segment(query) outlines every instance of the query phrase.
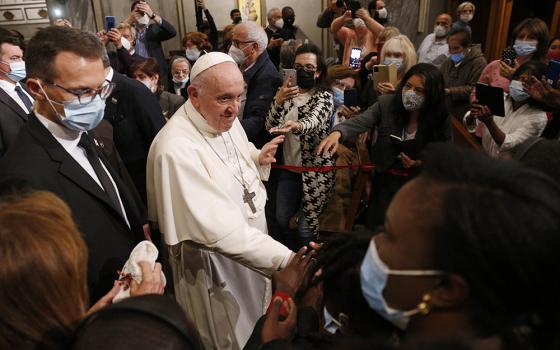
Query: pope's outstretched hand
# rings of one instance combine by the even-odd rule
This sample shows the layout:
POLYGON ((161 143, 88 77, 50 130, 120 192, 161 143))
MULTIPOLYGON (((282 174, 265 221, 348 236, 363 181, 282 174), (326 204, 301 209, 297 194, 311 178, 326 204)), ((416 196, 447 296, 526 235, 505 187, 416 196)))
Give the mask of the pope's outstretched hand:
POLYGON ((264 145, 261 150, 259 157, 259 164, 262 166, 270 165, 272 163, 276 162, 275 155, 279 145, 284 142, 285 136, 281 135, 276 137, 272 140, 264 145))

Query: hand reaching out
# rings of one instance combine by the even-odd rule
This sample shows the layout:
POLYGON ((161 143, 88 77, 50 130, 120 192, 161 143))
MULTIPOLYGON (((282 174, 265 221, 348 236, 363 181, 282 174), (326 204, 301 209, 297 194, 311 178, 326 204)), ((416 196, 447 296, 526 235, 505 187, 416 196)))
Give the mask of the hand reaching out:
POLYGON ((284 339, 290 341, 292 340, 295 334, 297 323, 297 308, 294 302, 291 298, 284 302, 284 307, 288 310, 288 315, 285 320, 280 320, 279 315, 279 311, 282 304, 282 298, 275 298, 269 313, 264 323, 261 335, 263 344, 264 344, 276 339, 284 339))
POLYGON ((139 261, 138 264, 140 266, 142 273, 142 280, 139 284, 133 279, 131 280, 130 289, 130 296, 136 296, 148 294, 163 294, 164 290, 164 284, 162 276, 162 266, 160 263, 156 263, 153 270, 152 270, 149 262, 143 261, 139 261))
POLYGON ((313 265, 314 261, 312 258, 316 254, 315 250, 308 252, 308 248, 304 246, 293 256, 288 264, 284 269, 273 274, 273 283, 277 290, 289 294, 293 297, 295 296, 301 286, 308 271, 313 265))
POLYGON ((275 155, 279 145, 284 142, 285 137, 282 135, 276 137, 272 140, 263 146, 259 155, 259 164, 262 166, 266 166, 276 162, 275 155))

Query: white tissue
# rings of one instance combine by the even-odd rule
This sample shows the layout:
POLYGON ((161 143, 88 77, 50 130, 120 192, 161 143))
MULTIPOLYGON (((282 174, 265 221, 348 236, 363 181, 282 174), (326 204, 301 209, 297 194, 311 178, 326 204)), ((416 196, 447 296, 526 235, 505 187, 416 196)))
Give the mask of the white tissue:
MULTIPOLYGON (((119 278, 119 281, 124 280, 129 274, 137 283, 141 283, 142 279, 142 272, 140 267, 138 264, 139 261, 145 261, 150 263, 152 269, 154 269, 159 252, 155 245, 149 241, 145 240, 137 244, 137 245, 132 251, 129 258, 124 265, 119 278)), ((127 283, 123 283, 120 287, 120 291, 118 293, 113 299, 113 303, 130 297, 130 288, 127 283)), ((166 284, 166 280, 163 272, 161 274, 165 286, 166 284)))

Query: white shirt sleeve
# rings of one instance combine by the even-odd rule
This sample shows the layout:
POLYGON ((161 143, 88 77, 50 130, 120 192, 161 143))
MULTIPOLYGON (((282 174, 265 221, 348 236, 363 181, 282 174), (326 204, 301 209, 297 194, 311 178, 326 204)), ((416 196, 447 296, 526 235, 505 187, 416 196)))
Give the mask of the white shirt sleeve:
POLYGON ((516 129, 510 133, 506 133, 504 141, 501 146, 499 150, 504 151, 509 150, 519 145, 531 137, 536 136, 540 136, 546 126, 548 120, 546 113, 542 111, 538 111, 526 115, 526 119, 522 126, 516 129))

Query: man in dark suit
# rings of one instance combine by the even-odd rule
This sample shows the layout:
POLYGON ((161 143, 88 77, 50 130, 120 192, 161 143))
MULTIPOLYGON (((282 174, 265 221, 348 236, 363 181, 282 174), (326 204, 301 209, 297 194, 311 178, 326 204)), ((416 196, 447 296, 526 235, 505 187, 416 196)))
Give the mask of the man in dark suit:
POLYGON ((240 114, 240 120, 249 140, 258 148, 262 147, 271 137, 265 129, 266 116, 274 98, 275 93, 282 83, 279 73, 266 52, 268 40, 265 30, 253 21, 240 23, 234 28, 232 36, 232 46, 229 53, 240 67, 243 74, 246 86, 244 94, 246 99, 242 103, 240 114))
POLYGON ((131 6, 131 13, 126 22, 136 27, 136 41, 135 50, 137 54, 145 58, 154 57, 157 61, 160 68, 160 76, 165 85, 167 83, 168 71, 168 67, 162 47, 161 43, 176 36, 176 29, 168 22, 155 13, 145 1, 141 1, 135 0, 131 6))
POLYGON ((88 247, 88 286, 92 300, 96 300, 110 290, 117 275, 136 243, 143 239, 142 216, 127 187, 107 160, 87 131, 93 129, 102 120, 105 101, 113 86, 106 81, 102 60, 103 45, 94 35, 70 28, 51 26, 38 31, 28 44, 26 58, 28 76, 27 85, 35 100, 35 107, 13 144, 0 162, 0 181, 9 179, 23 181, 35 189, 51 191, 63 199, 69 206, 88 247))
POLYGON ((107 80, 115 84, 112 94, 107 98, 104 115, 104 119, 112 123, 114 135, 114 143, 142 199, 146 205, 146 162, 150 146, 155 136, 163 126, 164 122, 163 114, 157 97, 141 83, 136 80, 127 77, 113 70, 105 50, 104 49, 103 62, 107 80))
POLYGON ((23 42, 7 30, 0 28, 0 158, 4 155, 8 148, 14 141, 20 129, 27 120, 27 114, 32 110, 33 99, 19 81, 25 78, 25 66, 23 62, 23 42))

